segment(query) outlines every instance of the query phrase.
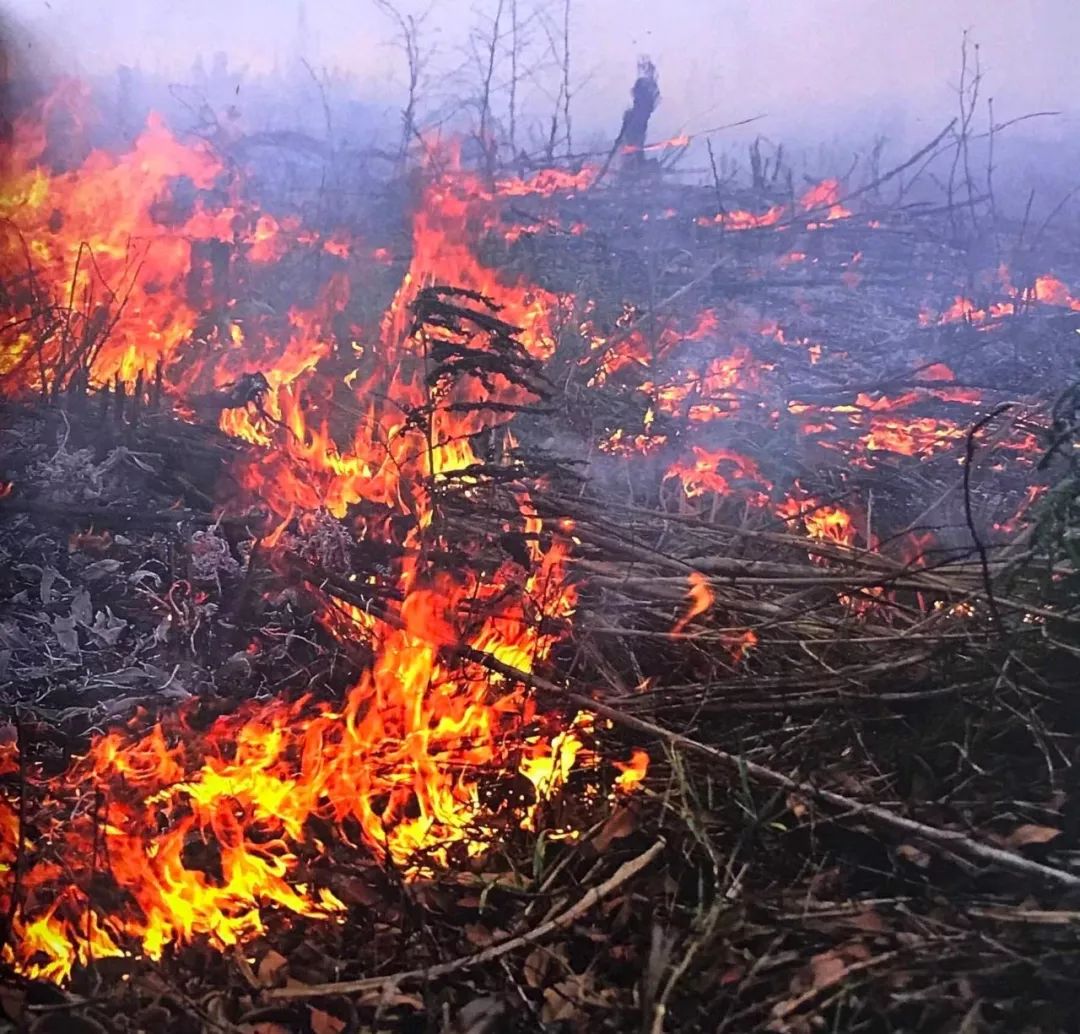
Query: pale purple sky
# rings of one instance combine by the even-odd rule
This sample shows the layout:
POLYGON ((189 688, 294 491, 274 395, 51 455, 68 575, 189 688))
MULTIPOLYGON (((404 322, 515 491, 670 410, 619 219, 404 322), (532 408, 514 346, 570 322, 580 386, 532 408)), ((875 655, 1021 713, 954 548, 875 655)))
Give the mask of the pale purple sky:
MULTIPOLYGON (((592 74, 574 113, 583 131, 609 124, 623 106, 638 54, 648 53, 659 67, 664 100, 655 128, 662 133, 700 129, 763 112, 769 119, 755 128, 779 138, 801 129, 842 135, 856 122, 867 133, 876 117, 917 140, 952 111, 961 33, 967 27, 982 44, 983 67, 1000 117, 1040 108, 1062 108, 1068 116, 1038 128, 1042 135, 1074 134, 1080 122, 1080 63, 1075 54, 1080 25, 1079 0, 572 0, 574 76, 592 74)), ((236 61, 266 70, 296 54, 297 0, 0 0, 21 56, 44 68, 103 70, 119 61, 182 76, 199 52, 226 49, 236 61)), ((400 84, 400 57, 387 43, 391 26, 370 0, 307 0, 307 56, 313 64, 350 68, 364 94, 377 103, 394 103, 400 84)), ((475 11, 493 11, 497 0, 399 0, 403 11, 430 9, 430 39, 438 45, 435 72, 461 64, 467 24, 475 11)), ((522 8, 541 4, 548 12, 561 12, 561 0, 518 0, 522 8)))

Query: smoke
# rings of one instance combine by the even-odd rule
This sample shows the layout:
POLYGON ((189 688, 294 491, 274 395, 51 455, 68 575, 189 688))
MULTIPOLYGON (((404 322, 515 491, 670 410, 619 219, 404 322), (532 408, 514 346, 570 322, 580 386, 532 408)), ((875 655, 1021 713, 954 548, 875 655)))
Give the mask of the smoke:
MULTIPOLYGON (((1071 139, 1080 121, 1080 70, 1073 53, 1073 30, 1080 26, 1080 9, 1070 0, 986 4, 985 0, 813 0, 715 0, 707 5, 698 0, 570 0, 572 108, 577 139, 583 144, 616 133, 639 56, 649 54, 659 69, 663 100, 652 126, 653 137, 697 132, 758 115, 753 125, 719 134, 723 146, 740 146, 758 134, 792 147, 831 144, 838 153, 882 133, 899 149, 925 143, 955 111, 961 40, 966 29, 980 45, 984 99, 992 96, 998 122, 1035 110, 1056 110, 1061 115, 1024 123, 1012 136, 1054 144, 1071 139)), ((18 72, 106 74, 120 63, 168 80, 185 82, 196 64, 224 50, 243 106, 242 80, 294 70, 302 58, 312 69, 335 70, 334 87, 392 117, 401 103, 405 80, 403 54, 393 45, 394 25, 372 0, 159 0, 151 5, 120 0, 7 0, 9 43, 18 72)), ((399 10, 425 17, 423 28, 428 114, 437 119, 467 102, 470 86, 470 32, 488 27, 500 0, 435 0, 431 3, 401 0, 399 10)), ((550 53, 551 32, 561 26, 563 3, 517 0, 523 35, 531 48, 523 62, 522 103, 541 126, 553 106, 561 72, 550 53)), ((509 0, 503 0, 502 30, 508 32, 509 0)))

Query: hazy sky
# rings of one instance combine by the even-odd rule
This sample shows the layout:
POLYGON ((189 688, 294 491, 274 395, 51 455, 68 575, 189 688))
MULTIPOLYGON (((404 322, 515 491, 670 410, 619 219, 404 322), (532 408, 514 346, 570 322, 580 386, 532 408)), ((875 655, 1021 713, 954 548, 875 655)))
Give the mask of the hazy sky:
MULTIPOLYGON (((1080 63, 1075 55, 1080 26, 1079 0, 572 0, 574 79, 592 74, 575 113, 585 127, 618 121, 639 54, 648 53, 659 67, 664 98, 657 130, 699 129, 765 112, 764 132, 779 135, 803 127, 830 127, 841 136, 854 120, 871 130, 874 118, 920 139, 952 111, 961 33, 966 27, 981 44, 986 84, 1001 118, 1040 108, 1058 108, 1068 116, 1040 128, 1045 135, 1072 133, 1080 126, 1080 63)), ((298 0, 0 0, 18 55, 39 67, 100 70, 121 61, 182 76, 199 52, 226 49, 236 61, 266 70, 296 54, 298 0)), ((348 67, 375 102, 390 102, 400 82, 400 57, 387 43, 392 29, 371 0, 306 0, 307 55, 313 64, 348 67)), ((467 26, 476 11, 492 11, 498 0, 399 0, 402 11, 430 9, 430 38, 439 47, 436 68, 459 64, 467 26)), ((561 0, 546 0, 547 11, 561 12, 561 0)), ((522 9, 545 0, 518 0, 522 9)))

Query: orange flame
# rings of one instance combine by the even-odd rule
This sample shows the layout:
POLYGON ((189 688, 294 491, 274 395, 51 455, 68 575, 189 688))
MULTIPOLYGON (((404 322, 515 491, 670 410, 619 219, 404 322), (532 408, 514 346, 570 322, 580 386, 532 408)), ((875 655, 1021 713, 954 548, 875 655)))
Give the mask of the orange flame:
POLYGON ((699 225, 718 225, 727 230, 745 230, 769 228, 794 217, 797 212, 812 213, 824 209, 824 214, 819 222, 812 224, 811 228, 830 222, 850 217, 852 213, 840 203, 840 185, 836 179, 827 179, 808 189, 799 199, 795 206, 777 204, 761 213, 738 210, 719 213, 712 218, 702 217, 697 220, 699 225))
POLYGON ((754 461, 732 450, 721 448, 711 451, 694 444, 691 448, 693 460, 678 460, 670 465, 664 479, 678 478, 681 482, 685 493, 690 498, 710 493, 722 496, 737 494, 752 504, 762 506, 767 504, 767 497, 763 492, 737 488, 733 481, 756 483, 768 491, 773 487, 763 476, 754 461))
MULTIPOLYGON (((246 374, 263 373, 268 389, 260 403, 222 411, 218 426, 252 446, 235 473, 248 495, 275 515, 265 548, 283 552, 316 514, 354 517, 358 535, 390 540, 395 513, 411 518, 392 579, 399 605, 387 614, 322 598, 322 623, 331 634, 370 642, 376 660, 337 705, 304 697, 251 703, 201 729, 196 707, 99 736, 63 777, 48 780, 30 764, 27 781, 44 795, 41 837, 24 845, 23 895, 2 960, 28 974, 61 981, 88 960, 137 950, 152 958, 199 937, 224 948, 261 933, 267 906, 300 916, 326 917, 345 908, 325 880, 327 827, 414 875, 484 852, 503 827, 483 794, 484 773, 519 772, 537 792, 512 815, 518 826, 535 828, 540 801, 564 782, 583 751, 590 719, 580 715, 558 732, 521 687, 455 655, 460 645, 527 672, 546 661, 576 608, 576 592, 567 575, 570 524, 537 516, 525 491, 516 495, 530 562, 453 576, 421 567, 422 546, 434 535, 438 488, 478 465, 471 438, 510 419, 505 406, 532 402, 535 396, 499 373, 433 386, 425 380, 426 357, 440 331, 410 331, 408 309, 426 283, 450 282, 493 298, 531 356, 549 357, 560 298, 535 286, 504 281, 478 261, 465 242, 494 197, 584 189, 595 174, 554 172, 498 183, 493 196, 462 175, 433 181, 414 220, 412 262, 372 346, 356 331, 357 366, 343 384, 323 371, 335 325, 347 309, 348 280, 331 274, 312 310, 290 310, 287 335, 271 337, 254 319, 194 341, 199 308, 182 300, 201 291, 193 242, 230 239, 248 262, 271 263, 304 236, 296 225, 240 206, 238 191, 224 209, 197 200, 192 211, 173 216, 168 186, 181 175, 201 189, 216 184, 223 171, 206 149, 181 144, 154 118, 127 156, 93 153, 77 173, 50 174, 36 163, 44 139, 23 125, 16 154, 16 189, 2 203, 18 229, 2 237, 8 259, 26 242, 51 305, 63 304, 72 281, 81 296, 91 296, 99 275, 129 291, 126 307, 103 301, 111 329, 89 368, 94 382, 152 375, 159 362, 167 367, 166 386, 182 399, 198 385, 221 387, 246 374), (124 906, 102 913, 84 892, 106 869, 124 906), (339 430, 342 395, 358 415, 347 433, 339 430), (128 240, 141 240, 139 276, 129 269, 128 240), (95 263, 79 257, 81 239, 91 241, 95 263)), ((10 873, 21 834, 11 802, 0 797, 0 864, 10 873)), ((2 362, 12 388, 37 386, 39 364, 25 362, 25 348, 2 362)), ((70 336, 51 339, 41 367, 54 372, 65 363, 70 336)), ((347 239, 309 240, 342 261, 357 251, 347 239)), ((479 332, 468 343, 476 351, 487 347, 479 332)), ((14 751, 0 755, 10 771, 14 751)))
POLYGON ((713 604, 715 597, 711 589, 707 577, 699 572, 693 572, 688 577, 689 587, 687 594, 689 602, 688 608, 671 629, 672 634, 680 634, 692 620, 710 609, 713 604))
POLYGON ((621 773, 615 780, 615 789, 623 793, 632 793, 640 788, 648 772, 649 756, 647 752, 639 749, 634 749, 628 762, 613 761, 613 765, 621 773))

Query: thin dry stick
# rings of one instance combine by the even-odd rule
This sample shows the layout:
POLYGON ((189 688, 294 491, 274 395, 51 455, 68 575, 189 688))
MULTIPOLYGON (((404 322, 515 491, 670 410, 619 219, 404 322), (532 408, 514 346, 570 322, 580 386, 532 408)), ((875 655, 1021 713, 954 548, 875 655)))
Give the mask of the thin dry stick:
POLYGON ((975 525, 971 499, 971 473, 975 452, 975 435, 985 426, 1002 413, 1011 408, 1012 403, 1003 403, 973 425, 967 435, 965 445, 965 455, 963 473, 963 491, 965 518, 969 531, 979 556, 982 576, 989 610, 997 634, 1004 639, 1005 629, 994 592, 987 551, 975 525))
POLYGON ((738 755, 729 753, 623 712, 601 702, 563 688, 540 677, 518 670, 476 650, 465 648, 460 654, 512 679, 558 695, 615 723, 643 733, 684 751, 708 758, 737 773, 742 773, 759 782, 802 795, 844 812, 844 818, 860 818, 904 835, 918 838, 943 854, 961 854, 981 864, 995 865, 1027 878, 1034 878, 1063 887, 1080 888, 1080 876, 1033 861, 975 840, 963 833, 934 827, 894 813, 883 807, 867 803, 797 780, 738 755))
MULTIPOLYGON (((814 986, 795 998, 778 1003, 771 1012, 774 1021, 781 1021, 795 1013, 827 991, 836 986, 832 982, 814 986)), ((896 959, 902 953, 898 950, 893 950, 850 965, 844 971, 844 980, 855 974, 879 967, 896 959)))
POLYGON ((267 991, 267 997, 273 999, 293 999, 357 993, 394 987, 418 981, 428 982, 493 961, 519 948, 533 944, 570 925, 649 865, 667 845, 661 837, 643 853, 620 866, 607 880, 589 890, 575 903, 549 920, 529 931, 476 953, 430 967, 409 970, 387 975, 333 983, 278 988, 267 991))

